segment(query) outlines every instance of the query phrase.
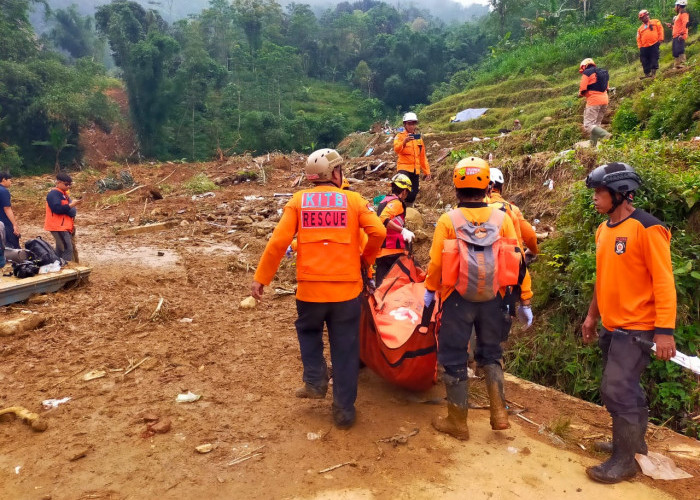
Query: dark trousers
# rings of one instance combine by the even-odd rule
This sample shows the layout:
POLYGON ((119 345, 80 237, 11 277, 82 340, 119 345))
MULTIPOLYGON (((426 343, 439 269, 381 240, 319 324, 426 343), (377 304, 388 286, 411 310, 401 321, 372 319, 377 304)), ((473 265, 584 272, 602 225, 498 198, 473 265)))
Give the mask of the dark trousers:
POLYGON ((410 178, 412 185, 411 190, 407 197, 405 201, 407 203, 413 203, 415 200, 419 191, 420 174, 416 173, 407 171, 400 170, 397 172, 406 175, 410 178))
POLYGON ((642 47, 639 49, 640 59, 645 75, 648 75, 653 70, 657 70, 659 67, 659 59, 660 53, 659 44, 658 42, 652 46, 646 47, 642 47))
POLYGON ((499 364, 502 356, 503 318, 499 299, 495 299, 485 302, 469 302, 464 299, 455 291, 449 295, 443 304, 441 324, 438 334, 438 362, 444 366, 446 373, 460 380, 466 380, 467 376, 468 348, 469 340, 474 327, 476 337, 475 361, 480 365, 499 364))
POLYGON ((628 331, 628 334, 614 333, 601 327, 598 343, 603 355, 603 375, 601 385, 601 395, 603 402, 612 417, 621 417, 633 425, 642 423, 642 415, 647 415, 646 396, 640 382, 642 373, 650 363, 651 357, 649 353, 641 347, 639 343, 633 341, 633 337, 637 336, 645 340, 652 340, 654 331, 628 331))
POLYGON ((6 224, 4 229, 5 235, 5 246, 9 248, 20 249, 20 244, 19 237, 14 234, 14 227, 10 224, 6 224))
POLYGON ((56 243, 56 252, 59 257, 66 261, 73 261, 74 257, 73 246, 73 233, 66 231, 51 231, 56 243))
POLYGON ((303 367, 303 382, 315 387, 327 386, 327 366, 323 353, 323 334, 324 322, 328 330, 331 360, 333 367, 333 404, 348 417, 354 416, 354 404, 356 400, 359 368, 359 332, 361 303, 359 297, 348 301, 323 303, 296 301, 298 317, 295 323, 299 342, 303 367))
POLYGON ((672 39, 672 54, 674 58, 678 57, 685 53, 685 40, 680 36, 672 39))
POLYGON ((376 258, 376 266, 375 283, 378 288, 382 282, 392 266, 403 254, 398 254, 397 254, 380 257, 376 258))

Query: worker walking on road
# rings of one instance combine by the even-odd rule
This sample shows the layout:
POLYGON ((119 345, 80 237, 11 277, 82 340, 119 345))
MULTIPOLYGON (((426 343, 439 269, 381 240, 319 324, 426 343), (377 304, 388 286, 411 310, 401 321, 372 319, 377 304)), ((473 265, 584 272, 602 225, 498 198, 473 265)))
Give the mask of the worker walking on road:
POLYGON ((687 0, 676 0, 675 7, 676 16, 673 19, 673 23, 666 23, 667 27, 672 28, 672 54, 674 58, 674 67, 679 68, 684 67, 686 62, 685 47, 685 41, 688 36, 689 14, 686 12, 687 0))
POLYGON ((397 155, 397 168, 398 172, 407 176, 411 181, 411 191, 406 199, 406 203, 413 203, 415 200, 419 191, 420 173, 422 172, 426 181, 431 179, 430 167, 427 160, 425 144, 421 134, 416 132, 418 121, 417 114, 410 112, 404 114, 403 119, 404 130, 396 135, 394 142, 394 150, 397 155))
POLYGON ((597 337, 603 356, 603 376, 601 384, 601 397, 613 420, 612 457, 598 466, 587 468, 587 474, 594 480, 605 483, 616 483, 635 476, 637 472, 635 453, 647 454, 645 439, 648 420, 648 410, 644 391, 640 383, 641 375, 650 362, 650 354, 634 338, 656 342, 656 358, 668 360, 676 354, 674 332, 676 313, 676 293, 670 253, 670 232, 662 222, 648 213, 634 207, 632 201, 642 181, 633 168, 625 163, 609 163, 598 167, 589 174, 585 185, 594 190, 593 201, 596 211, 610 217, 598 227, 595 237, 596 249, 596 279, 593 297, 582 330, 584 343, 593 342, 597 337), (602 327, 597 331, 598 319, 602 319, 602 327))
POLYGON ((579 71, 582 75, 580 80, 579 97, 586 97, 586 105, 583 117, 583 126, 585 133, 589 135, 593 146, 596 146, 598 140, 602 138, 609 137, 611 134, 601 127, 603 119, 607 110, 609 101, 608 91, 609 85, 609 75, 607 70, 597 67, 593 59, 587 58, 580 62, 579 71))
POLYGON ((405 227, 406 209, 405 201, 410 193, 412 184, 410 179, 404 174, 398 173, 391 180, 391 193, 383 199, 378 208, 379 217, 386 228, 387 235, 376 261, 376 286, 379 286, 395 261, 402 255, 406 254, 407 244, 412 243, 415 235, 405 227))
POLYGON ((289 244, 297 235, 297 306, 298 318, 295 323, 301 352, 304 386, 295 393, 298 398, 325 399, 329 379, 327 366, 323 353, 323 327, 327 325, 333 371, 333 420, 338 428, 345 429, 352 426, 356 418, 355 405, 359 366, 359 348, 360 294, 363 286, 362 269, 373 264, 387 232, 367 201, 357 193, 341 189, 343 178, 342 168, 343 158, 333 149, 322 149, 311 154, 306 162, 305 176, 316 185, 312 188, 297 192, 286 205, 281 219, 274 231, 260 259, 251 288, 251 295, 258 300, 262 299, 264 285, 269 285, 275 274, 289 244), (360 229, 369 236, 364 251, 360 253, 360 229))
POLYGON ((648 11, 645 9, 639 12, 638 16, 642 23, 637 32, 637 43, 640 54, 640 60, 643 68, 644 74, 643 78, 654 78, 659 67, 660 48, 660 44, 664 39, 664 33, 662 23, 657 19, 651 19, 648 11))
POLYGON ((436 227, 430 253, 430 260, 425 282, 425 306, 429 307, 435 299, 435 293, 439 290, 442 303, 442 321, 438 334, 438 361, 444 368, 443 381, 445 385, 448 404, 448 417, 437 417, 432 421, 433 428, 461 440, 468 440, 468 382, 467 369, 469 340, 474 326, 477 342, 476 361, 484 369, 490 402, 492 430, 503 430, 509 427, 508 416, 503 400, 503 371, 501 365, 502 317, 498 295, 499 286, 495 281, 495 251, 492 245, 501 238, 507 238, 517 244, 517 236, 511 219, 502 211, 488 205, 484 200, 490 180, 489 164, 480 158, 470 157, 460 161, 454 169, 453 180, 459 204, 457 208, 441 216, 436 227), (481 251, 471 252, 479 248, 466 240, 479 242, 481 251))

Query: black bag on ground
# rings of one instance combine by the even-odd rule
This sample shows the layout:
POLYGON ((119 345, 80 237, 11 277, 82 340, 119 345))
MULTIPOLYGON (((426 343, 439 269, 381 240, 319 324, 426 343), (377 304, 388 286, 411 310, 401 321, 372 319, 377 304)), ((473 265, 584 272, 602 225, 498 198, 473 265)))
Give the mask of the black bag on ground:
POLYGON ((33 261, 39 266, 43 266, 58 261, 60 262, 62 266, 66 263, 59 257, 53 247, 39 236, 34 239, 29 240, 25 243, 25 247, 33 256, 33 261))
POLYGON ((13 275, 20 279, 29 277, 37 275, 39 272, 39 266, 31 261, 24 261, 17 263, 12 263, 13 275))

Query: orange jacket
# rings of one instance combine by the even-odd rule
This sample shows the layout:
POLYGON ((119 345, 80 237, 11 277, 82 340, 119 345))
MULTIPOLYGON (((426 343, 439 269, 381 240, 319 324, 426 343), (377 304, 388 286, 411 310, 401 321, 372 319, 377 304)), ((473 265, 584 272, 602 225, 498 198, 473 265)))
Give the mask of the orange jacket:
POLYGON ((657 218, 637 208, 628 218, 614 225, 610 225, 609 221, 600 225, 596 233, 596 297, 604 328, 611 330, 616 328, 647 331, 654 330, 658 333, 672 334, 675 326, 676 312, 676 293, 670 253, 670 232, 657 218))
POLYGON ((648 24, 643 24, 638 28, 637 35, 637 42, 638 48, 648 47, 664 40, 664 33, 662 23, 657 19, 651 19, 648 24))
POLYGON ((593 72, 589 75, 586 74, 587 70, 581 77, 579 91, 579 96, 581 97, 586 96, 586 105, 589 106, 608 105, 609 101, 607 90, 605 91, 588 90, 588 86, 597 82, 597 76, 595 72, 593 72))
MULTIPOLYGON (((389 237, 394 231, 386 226, 391 221, 398 217, 398 219, 394 221, 402 227, 404 224, 405 212, 403 203, 398 199, 393 199, 386 204, 380 212, 379 217, 384 226, 387 227, 387 235, 389 237)), ((406 253, 405 248, 405 244, 400 234, 393 234, 393 239, 399 241, 399 248, 388 248, 392 245, 387 245, 387 240, 383 243, 378 257, 382 257, 392 255, 406 253)))
POLYGON ((402 171, 407 171, 413 173, 422 173, 425 175, 430 175, 430 168, 427 160, 425 144, 423 138, 411 140, 404 147, 403 142, 409 132, 404 130, 396 135, 394 142, 394 150, 398 156, 397 163, 397 170, 402 171))
POLYGON ((45 211, 45 216, 44 229, 47 231, 62 231, 73 232, 74 228, 74 219, 70 214, 72 210, 69 205, 71 201, 67 193, 57 188, 52 188, 47 196, 45 211))
POLYGON ((274 231, 260 259, 254 280, 265 285, 269 285, 288 246, 297 234, 297 299, 309 302, 342 302, 357 297, 362 290, 361 258, 368 264, 372 264, 386 235, 386 230, 370 207, 369 203, 357 193, 324 184, 297 192, 286 205, 281 219, 274 231), (369 236, 361 256, 360 251, 361 238, 359 234, 361 229, 369 236))
MULTIPOLYGON (((442 264, 443 242, 448 239, 456 239, 455 229, 448 213, 444 213, 439 219, 434 234, 430 252, 430 261, 425 281, 425 286, 427 290, 435 291, 439 289, 441 298, 444 301, 454 289, 453 287, 442 286, 441 282, 442 274, 442 264)), ((483 223, 487 221, 491 215, 491 211, 497 209, 484 203, 467 203, 468 207, 460 205, 460 209, 465 218, 473 223, 483 223)), ((501 236, 509 238, 517 238, 514 226, 510 217, 505 217, 500 232, 501 236)))
POLYGON ((689 14, 687 12, 683 12, 674 17, 674 22, 672 30, 672 38, 681 37, 687 40, 688 34, 689 14))

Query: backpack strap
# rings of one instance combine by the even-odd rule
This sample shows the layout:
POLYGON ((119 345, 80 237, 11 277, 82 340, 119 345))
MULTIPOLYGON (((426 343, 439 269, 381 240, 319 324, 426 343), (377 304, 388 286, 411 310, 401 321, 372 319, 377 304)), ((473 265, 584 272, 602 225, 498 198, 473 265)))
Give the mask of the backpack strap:
POLYGON ((457 229, 463 225, 468 222, 459 208, 455 208, 448 212, 448 214, 455 230, 457 233, 457 229))
POLYGON ((504 221, 506 215, 506 211, 492 207, 491 213, 487 222, 494 225, 500 229, 504 221))

